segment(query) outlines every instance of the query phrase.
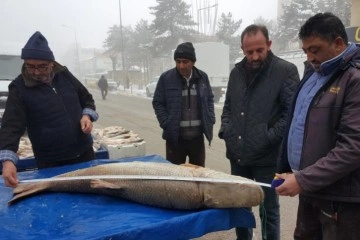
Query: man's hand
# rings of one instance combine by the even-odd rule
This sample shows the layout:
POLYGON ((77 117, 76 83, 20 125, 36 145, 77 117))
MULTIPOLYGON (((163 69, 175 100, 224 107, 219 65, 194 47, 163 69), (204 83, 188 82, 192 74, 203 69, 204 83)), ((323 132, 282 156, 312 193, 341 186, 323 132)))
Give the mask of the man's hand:
POLYGON ((90 116, 86 115, 83 115, 80 121, 81 127, 81 129, 84 133, 89 134, 91 133, 93 126, 91 119, 90 121, 90 116))
POLYGON ((2 162, 3 167, 2 172, 2 173, 4 180, 6 186, 11 187, 15 187, 18 185, 19 181, 17 177, 17 169, 13 162, 9 160, 6 160, 2 162))
POLYGON ((298 183, 293 173, 285 173, 281 174, 276 174, 277 177, 285 180, 284 181, 280 186, 279 186, 275 188, 276 191, 279 195, 284 196, 289 196, 293 197, 300 193, 302 190, 301 186, 298 183))

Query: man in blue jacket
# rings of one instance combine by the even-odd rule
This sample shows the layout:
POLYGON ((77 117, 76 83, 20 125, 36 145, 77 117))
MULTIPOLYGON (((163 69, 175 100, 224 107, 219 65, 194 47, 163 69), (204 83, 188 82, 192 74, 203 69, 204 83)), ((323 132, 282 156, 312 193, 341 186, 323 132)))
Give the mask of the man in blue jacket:
POLYGON ((162 137, 166 140, 166 159, 175 164, 181 164, 186 162, 186 157, 189 156, 189 163, 201 166, 205 166, 205 157, 204 134, 210 145, 213 135, 213 126, 215 122, 214 103, 214 98, 207 74, 194 66, 196 59, 195 50, 191 42, 186 42, 178 45, 174 53, 174 58, 176 67, 165 72, 159 78, 152 103, 156 116, 163 131, 162 137))
MULTIPOLYGON (((221 118, 221 127, 218 136, 226 141, 226 156, 230 161, 232 174, 267 183, 271 183, 276 171, 276 165, 285 128, 288 109, 299 80, 298 72, 295 65, 277 57, 272 52, 268 31, 265 26, 252 24, 246 27, 241 36, 241 46, 245 56, 233 69, 230 74, 223 111, 221 118)), ((272 189, 263 187, 265 198, 264 202, 260 207, 260 215, 262 222, 263 239, 274 240, 280 240, 280 224, 279 201, 276 192, 272 189)), ((252 240, 252 229, 242 228, 236 228, 237 240, 252 240)))
POLYGON ((331 13, 319 13, 309 18, 301 28, 299 32, 299 37, 302 42, 302 47, 307 56, 308 64, 305 70, 304 77, 298 89, 291 108, 282 155, 278 167, 279 177, 285 179, 284 183, 275 189, 279 194, 285 196, 295 196, 299 194, 299 201, 296 228, 294 234, 294 239, 299 240, 340 240, 344 239, 351 240, 360 239, 360 229, 358 224, 360 219, 360 79, 360 46, 349 42, 344 26, 340 19, 331 13))
POLYGON ((16 163, 19 159, 16 153, 18 151, 20 138, 26 131, 31 142, 37 166, 43 168, 92 160, 95 156, 92 146, 93 141, 91 135, 93 125, 92 122, 97 120, 98 115, 95 111, 95 104, 91 94, 66 68, 57 63, 45 37, 39 32, 35 32, 30 38, 22 50, 21 57, 24 61, 21 74, 9 84, 9 94, 0 131, 0 159, 3 167, 2 172, 5 184, 14 188, 18 183, 16 163))

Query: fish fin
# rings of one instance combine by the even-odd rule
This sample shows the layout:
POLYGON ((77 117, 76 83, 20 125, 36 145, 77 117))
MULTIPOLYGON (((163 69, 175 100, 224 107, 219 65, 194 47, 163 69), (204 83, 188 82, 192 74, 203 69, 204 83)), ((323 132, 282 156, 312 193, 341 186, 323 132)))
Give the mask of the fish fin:
POLYGON ((186 164, 179 164, 182 166, 192 168, 196 168, 194 169, 199 168, 203 168, 200 166, 188 163, 184 163, 186 164))
POLYGON ((116 184, 102 180, 98 179, 95 179, 91 180, 90 184, 91 188, 100 188, 117 189, 122 189, 122 187, 118 184, 116 184))
POLYGON ((39 192, 46 190, 47 186, 46 184, 38 184, 34 183, 36 184, 19 184, 13 191, 14 195, 12 199, 8 202, 8 205, 10 205, 14 203, 27 196, 33 195, 39 192))

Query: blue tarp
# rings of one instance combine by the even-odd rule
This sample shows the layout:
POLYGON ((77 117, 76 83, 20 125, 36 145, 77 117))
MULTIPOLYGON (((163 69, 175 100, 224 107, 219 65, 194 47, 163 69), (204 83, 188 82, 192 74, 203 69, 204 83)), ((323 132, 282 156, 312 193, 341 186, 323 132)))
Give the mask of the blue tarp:
MULTIPOLYGON (((0 184, 0 239, 19 239, 23 240, 34 239, 78 239, 90 239, 155 240, 184 240, 199 237, 207 233, 216 231, 227 230, 237 226, 250 227, 255 227, 255 219, 251 212, 243 208, 233 209, 209 209, 190 211, 174 210, 152 207, 125 200, 102 195, 74 193, 44 193, 29 197, 11 206, 6 205, 12 196, 12 188, 5 187, 2 178, 0 184)), ((50 177, 66 172, 95 165, 119 161, 167 161, 160 156, 156 155, 148 155, 148 156, 114 160, 95 160, 91 162, 46 169, 22 172, 18 173, 19 180, 50 177)))

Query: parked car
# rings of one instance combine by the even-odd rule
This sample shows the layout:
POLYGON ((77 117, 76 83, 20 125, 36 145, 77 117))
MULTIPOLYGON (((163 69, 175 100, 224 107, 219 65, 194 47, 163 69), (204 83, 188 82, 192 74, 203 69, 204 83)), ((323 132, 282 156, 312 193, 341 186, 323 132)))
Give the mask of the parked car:
POLYGON ((8 86, 11 82, 13 80, 20 74, 23 62, 20 56, 18 55, 0 54, 0 125, 5 108, 8 95, 8 86))
POLYGON ((108 89, 109 91, 116 90, 117 90, 118 86, 117 82, 109 80, 108 81, 108 89))
POLYGON ((154 95, 154 94, 156 87, 157 84, 160 76, 155 76, 155 77, 151 79, 151 80, 146 86, 146 96, 149 97, 153 97, 154 95))

